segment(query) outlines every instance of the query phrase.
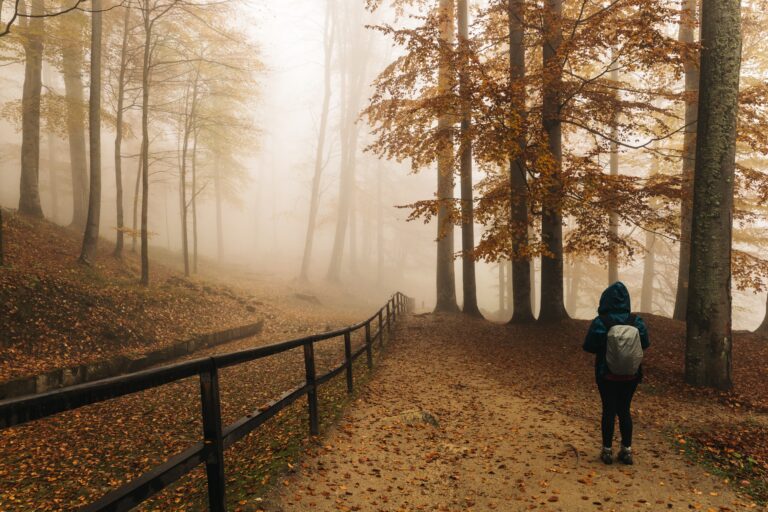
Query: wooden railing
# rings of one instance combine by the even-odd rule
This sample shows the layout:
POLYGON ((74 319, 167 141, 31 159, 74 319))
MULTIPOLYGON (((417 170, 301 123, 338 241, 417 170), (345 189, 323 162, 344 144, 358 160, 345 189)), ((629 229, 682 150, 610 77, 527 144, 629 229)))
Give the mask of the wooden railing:
POLYGON ((372 316, 363 322, 341 329, 260 347, 193 360, 60 389, 55 391, 0 401, 0 429, 11 427, 81 407, 157 387, 186 378, 199 376, 202 408, 203 439, 155 468, 81 509, 88 512, 129 510, 165 488, 202 463, 206 465, 209 509, 215 512, 226 511, 225 494, 224 450, 248 434, 289 405, 306 394, 308 399, 309 431, 311 435, 319 434, 319 421, 317 387, 345 371, 348 392, 353 392, 353 362, 365 352, 368 366, 372 366, 372 347, 377 338, 383 343, 384 328, 389 333, 395 320, 413 308, 413 300, 398 292, 372 316), (303 346, 305 369, 305 383, 286 393, 263 408, 226 426, 222 426, 218 369, 241 364, 288 351, 303 346), (314 349, 315 343, 343 336, 345 349, 345 362, 321 376, 316 376, 314 349), (365 342, 363 346, 352 352, 351 335, 360 329, 364 330, 365 342), (375 322, 377 329, 374 334, 371 328, 375 322))

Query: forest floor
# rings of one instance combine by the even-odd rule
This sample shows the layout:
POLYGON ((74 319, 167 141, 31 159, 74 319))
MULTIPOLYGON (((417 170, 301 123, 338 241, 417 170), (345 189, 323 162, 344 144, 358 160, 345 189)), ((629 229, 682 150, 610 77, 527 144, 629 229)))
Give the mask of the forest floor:
MULTIPOLYGON (((653 342, 645 363, 646 377, 634 401, 636 465, 604 465, 599 461, 599 398, 593 382, 592 356, 582 353, 580 344, 589 322, 573 320, 554 326, 507 326, 457 317, 426 314, 409 318, 397 331, 394 342, 370 383, 348 410, 339 424, 313 448, 300 465, 267 499, 246 505, 242 510, 292 511, 539 510, 762 510, 768 498, 768 417, 765 413, 766 383, 750 394, 748 379, 731 394, 705 394, 680 384, 679 357, 672 356, 680 338, 680 324, 660 317, 646 318, 653 342), (750 395, 751 402, 742 402, 743 395, 750 395)), ((757 369, 746 343, 736 344, 736 382, 757 369)), ((768 355, 765 350, 756 354, 764 368, 768 355)))
MULTIPOLYGON (((737 333, 734 345, 735 390, 728 393, 707 392, 682 385, 684 325, 662 317, 646 317, 653 341, 645 365, 646 378, 635 401, 637 466, 606 468, 596 463, 597 411, 591 357, 579 348, 588 322, 575 320, 556 325, 508 326, 447 316, 417 315, 398 328, 395 343, 375 354, 376 366, 372 374, 361 364, 354 369, 358 394, 350 401, 341 375, 320 389, 321 437, 307 438, 306 403, 299 401, 225 453, 230 510, 415 510, 442 505, 444 510, 601 509, 648 508, 735 510, 757 508, 768 500, 768 341, 750 334, 737 333), (428 411, 437 426, 419 420, 428 411)), ((381 304, 363 301, 341 290, 318 289, 241 269, 225 269, 205 260, 199 276, 187 280, 180 275, 178 256, 153 249, 152 284, 147 291, 136 285, 138 264, 130 252, 122 262, 111 258, 111 244, 103 243, 95 267, 78 266, 79 234, 55 226, 14 216, 6 226, 8 267, 0 272, 0 380, 100 358, 117 350, 144 350, 189 336, 265 319, 262 334, 195 354, 203 355, 270 343, 355 322, 371 314, 381 304)), ((143 473, 201 439, 198 380, 187 380, 0 431, 0 511, 73 510, 143 473)), ((304 381, 303 359, 299 350, 221 371, 223 419, 227 425, 304 381)), ((205 473, 200 467, 142 506, 141 510, 174 511, 205 510, 205 473)), ((318 373, 343 360, 343 345, 337 339, 317 347, 318 373)))

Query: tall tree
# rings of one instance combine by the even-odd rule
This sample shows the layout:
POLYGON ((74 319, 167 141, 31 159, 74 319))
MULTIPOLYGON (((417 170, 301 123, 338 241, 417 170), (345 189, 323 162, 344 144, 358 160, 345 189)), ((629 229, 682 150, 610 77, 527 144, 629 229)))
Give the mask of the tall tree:
POLYGON ((91 263, 95 257, 98 243, 99 233, 101 201, 101 63, 102 41, 102 21, 101 0, 92 0, 92 15, 91 58, 89 110, 90 181, 88 214, 80 257, 80 261, 84 263, 91 263))
POLYGON ((643 270, 642 287, 640 305, 639 311, 646 313, 653 313, 654 287, 654 283, 656 275, 655 262, 655 254, 656 236, 654 232, 648 230, 645 234, 645 252, 643 270))
POLYGON ((114 156, 116 187, 117 238, 114 253, 114 257, 121 258, 123 250, 125 225, 124 220, 122 164, 123 119, 125 110, 124 102, 125 98, 126 75, 131 10, 129 6, 124 6, 122 43, 120 54, 120 66, 118 74, 115 141, 114 146, 114 156))
POLYGON ((528 248, 529 213, 525 155, 524 150, 526 144, 525 131, 527 119, 525 85, 525 75, 526 71, 524 35, 525 7, 524 0, 509 0, 508 7, 509 53, 509 77, 510 97, 513 102, 518 129, 516 141, 510 151, 509 173, 510 189, 510 225, 512 249, 511 254, 513 292, 512 298, 513 306, 512 323, 526 323, 534 320, 531 287, 532 280, 531 263, 528 248))
POLYGON ((344 44, 339 45, 342 51, 343 73, 341 80, 341 101, 342 101, 340 130, 341 150, 341 168, 339 186, 339 201, 333 247, 327 277, 329 281, 336 282, 340 280, 341 267, 353 200, 357 159, 357 148, 359 136, 359 126, 356 121, 366 83, 366 73, 372 40, 371 33, 366 36, 364 42, 360 42, 362 23, 360 7, 353 5, 348 12, 348 18, 345 29, 348 33, 344 44))
POLYGON ((157 18, 153 18, 153 10, 150 5, 150 0, 143 0, 142 11, 142 18, 144 30, 144 51, 142 65, 142 114, 141 121, 142 139, 140 160, 141 158, 141 274, 140 283, 145 286, 149 286, 148 219, 149 181, 149 106, 150 96, 152 45, 152 29, 157 18))
POLYGON ((687 316, 685 371, 687 383, 694 385, 728 389, 732 386, 731 261, 736 129, 739 106, 739 89, 741 50, 740 0, 702 0, 700 83, 697 117, 697 137, 693 191, 693 217, 691 239, 691 265, 687 316))
MULTIPOLYGON (((618 261, 618 254, 616 241, 619 240, 619 219, 618 214, 614 208, 609 212, 609 241, 608 264, 608 284, 611 285, 619 280, 618 261)), ((619 173, 618 132, 618 120, 614 120, 611 127, 611 132, 609 166, 609 172, 611 177, 617 177, 619 173)), ((617 97, 619 93, 619 82, 618 65, 612 51, 609 77, 616 85, 617 97)), ((613 115, 618 117, 618 111, 613 115)))
POLYGON ((22 102, 21 180, 20 187, 19 212, 24 214, 42 218, 43 214, 39 192, 40 130, 40 115, 44 34, 44 7, 43 0, 31 0, 31 18, 23 23, 24 35, 23 43, 25 58, 25 71, 22 102))
MULTIPOLYGON (((444 108, 438 119, 437 176, 437 197, 438 201, 437 224, 437 258, 436 289, 437 295, 435 312, 457 312, 454 264, 454 226, 450 215, 453 208, 454 170, 452 114, 444 108)), ((439 15, 440 58, 438 76, 438 93, 442 98, 451 95, 454 80, 451 53, 455 40, 454 19, 454 0, 439 0, 439 15)))
POLYGON ((678 40, 688 46, 684 58, 685 104, 684 122, 685 126, 682 159, 682 182, 680 214, 681 222, 677 288, 673 318, 677 320, 685 320, 687 308, 691 254, 691 240, 694 172, 696 151, 698 94, 699 80, 699 64, 694 47, 698 0, 684 0, 678 35, 678 40))
POLYGON ((547 186, 542 206, 542 239, 548 254, 543 254, 541 262, 541 306, 538 319, 542 322, 558 321, 568 317, 564 303, 563 270, 562 155, 562 140, 561 103, 563 77, 561 47, 562 40, 563 8, 562 0, 546 0, 543 24, 543 84, 542 123, 549 153, 543 178, 547 186))
POLYGON ((167 14, 178 4, 180 0, 139 0, 139 4, 144 32, 143 52, 141 78, 142 103, 141 114, 141 128, 142 138, 140 160, 141 158, 141 274, 140 283, 145 286, 149 286, 149 238, 148 223, 149 201, 149 163, 150 143, 149 132, 150 90, 152 83, 153 55, 155 44, 153 33, 156 23, 167 14))
POLYGON ((67 35, 63 38, 61 51, 62 57, 62 72, 64 80, 67 110, 66 115, 66 121, 70 160, 73 197, 73 212, 71 225, 78 229, 84 228, 86 223, 88 202, 88 175, 85 133, 85 106, 82 75, 86 43, 84 37, 86 16, 78 10, 56 19, 60 26, 59 30, 67 35))
POLYGON ((329 116, 331 95, 332 62, 334 43, 335 28, 333 23, 334 19, 335 5, 334 0, 327 0, 323 38, 324 64, 323 98, 317 144, 315 152, 314 170, 310 194, 310 205, 308 222, 305 237, 304 249, 300 273, 300 279, 307 281, 312 254, 319 202, 320 183, 325 162, 325 143, 329 116))
POLYGON ((187 84, 187 90, 185 95, 184 108, 181 116, 182 132, 182 147, 180 161, 180 168, 179 181, 182 241, 182 255, 183 259, 185 276, 190 276, 189 244, 188 239, 189 232, 188 225, 188 214, 190 202, 187 199, 187 168, 188 154, 190 138, 194 130, 194 121, 196 113, 198 98, 198 89, 200 77, 200 66, 199 62, 194 71, 194 77, 191 83, 187 84))
POLYGON ((469 15, 468 0, 457 0, 457 12, 460 64, 459 84, 461 101, 461 133, 459 150, 460 154, 462 258, 463 313, 471 316, 478 317, 482 316, 478 307, 475 271, 474 208, 473 193, 471 125, 472 121, 471 98, 471 86, 469 82, 469 58, 470 52, 469 29, 469 15))

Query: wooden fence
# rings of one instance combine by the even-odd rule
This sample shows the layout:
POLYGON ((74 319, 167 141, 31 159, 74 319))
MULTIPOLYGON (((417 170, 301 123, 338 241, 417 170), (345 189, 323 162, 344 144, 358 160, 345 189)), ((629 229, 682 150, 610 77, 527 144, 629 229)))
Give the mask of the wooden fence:
POLYGON ((165 488, 202 463, 206 466, 209 509, 214 512, 226 511, 225 494, 224 450, 232 445, 301 397, 307 396, 310 435, 319 433, 317 387, 345 371, 348 392, 353 392, 353 362, 365 352, 368 366, 372 366, 372 347, 377 338, 382 344, 384 328, 390 333, 394 321, 413 307, 413 300, 398 292, 381 308, 367 320, 345 328, 301 338, 240 351, 202 358, 24 397, 0 401, 0 429, 11 427, 81 407, 157 387, 190 377, 199 376, 203 431, 202 440, 132 481, 110 492, 81 510, 90 512, 129 510, 165 488), (222 426, 218 369, 237 365, 285 352, 303 346, 306 378, 304 384, 282 395, 267 406, 226 426, 222 426), (345 349, 345 362, 321 376, 316 376, 314 349, 315 343, 343 336, 345 349), (362 328, 366 340, 362 347, 352 352, 351 335, 362 328), (377 328, 375 333, 371 329, 374 324, 377 328))

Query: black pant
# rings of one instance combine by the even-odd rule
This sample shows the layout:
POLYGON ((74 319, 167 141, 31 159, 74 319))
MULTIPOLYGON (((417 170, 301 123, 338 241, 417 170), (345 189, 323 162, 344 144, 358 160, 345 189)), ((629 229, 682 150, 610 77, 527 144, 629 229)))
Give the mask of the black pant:
POLYGON ((639 380, 625 381, 613 381, 602 379, 598 383, 602 404, 602 417, 601 426, 603 443, 603 447, 611 447, 613 438, 616 418, 618 414, 620 431, 622 439, 622 446, 631 447, 632 441, 632 431, 633 427, 630 409, 631 401, 638 384, 639 380))

